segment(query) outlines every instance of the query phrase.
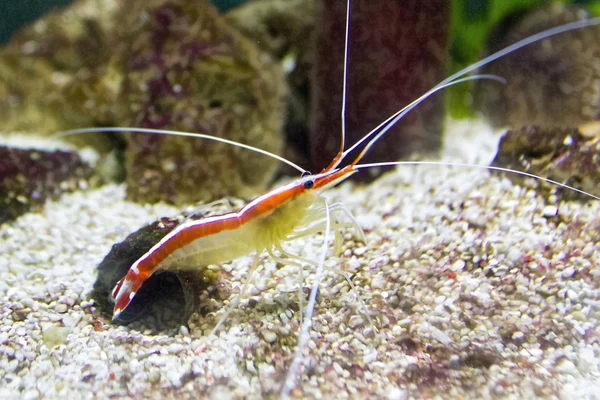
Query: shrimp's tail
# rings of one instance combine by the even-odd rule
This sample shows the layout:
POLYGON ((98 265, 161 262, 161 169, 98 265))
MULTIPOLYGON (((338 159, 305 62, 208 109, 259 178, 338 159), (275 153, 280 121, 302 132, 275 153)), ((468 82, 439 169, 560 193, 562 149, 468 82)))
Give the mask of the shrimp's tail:
POLYGON ((132 268, 128 272, 116 285, 112 293, 112 297, 115 303, 112 320, 115 321, 123 311, 131 302, 142 285, 147 278, 143 276, 132 268))

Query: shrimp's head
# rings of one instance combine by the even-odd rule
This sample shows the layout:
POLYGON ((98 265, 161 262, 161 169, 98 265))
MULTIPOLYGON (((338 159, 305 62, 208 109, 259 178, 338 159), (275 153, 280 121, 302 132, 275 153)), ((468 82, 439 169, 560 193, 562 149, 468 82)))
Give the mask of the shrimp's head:
POLYGON ((339 169, 327 169, 316 175, 309 175, 303 176, 304 184, 304 188, 307 190, 316 190, 320 192, 341 182, 347 179, 355 173, 358 172, 354 165, 349 165, 339 169))

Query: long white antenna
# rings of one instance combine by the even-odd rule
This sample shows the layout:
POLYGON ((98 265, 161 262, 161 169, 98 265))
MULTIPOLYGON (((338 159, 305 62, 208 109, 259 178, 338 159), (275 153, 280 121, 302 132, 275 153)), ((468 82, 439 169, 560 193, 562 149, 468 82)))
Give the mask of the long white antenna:
POLYGON ((350 0, 347 0, 346 14, 345 35, 344 57, 343 68, 342 98, 341 117, 341 136, 340 145, 337 153, 333 158, 325 170, 329 171, 334 169, 339 165, 343 158, 343 154, 345 146, 346 130, 346 112, 347 90, 347 77, 349 38, 350 0))
POLYGON ((529 37, 521 40, 455 73, 442 81, 429 91, 414 102, 396 112, 389 117, 366 135, 349 149, 344 152, 342 159, 359 145, 376 134, 383 125, 390 124, 381 132, 369 143, 368 148, 384 134, 409 111, 426 97, 440 89, 448 86, 452 83, 465 82, 458 79, 495 60, 521 48, 538 41, 566 32, 590 26, 600 25, 600 17, 592 18, 573 22, 546 30, 529 37))
POLYGON ((474 80, 485 79, 495 80, 503 84, 507 84, 504 78, 494 75, 473 75, 442 84, 437 85, 433 88, 391 116, 380 124, 368 134, 363 137, 347 150, 343 154, 342 159, 348 154, 358 147, 367 140, 381 128, 383 128, 367 145, 361 153, 360 157, 362 157, 371 147, 375 142, 392 128, 395 123, 431 95, 441 90, 450 86, 474 80))
POLYGON ((231 145, 271 157, 288 165, 302 173, 306 171, 299 166, 283 157, 259 148, 210 135, 197 133, 186 132, 182 132, 171 130, 144 128, 116 127, 100 127, 96 128, 87 128, 70 130, 57 133, 51 136, 54 138, 60 138, 75 135, 89 133, 127 132, 159 134, 185 137, 189 137, 205 139, 223 143, 231 145))
POLYGON ((302 359, 302 353, 307 341, 310 337, 309 331, 312 325, 312 318, 316 303, 317 294, 322 276, 329 246, 329 238, 331 231, 331 223, 330 210, 326 200, 324 200, 325 204, 326 220, 326 227, 323 236, 322 252, 320 258, 315 274, 314 282, 309 296, 309 300, 307 305, 303 324, 300 331, 297 344, 292 363, 288 371, 280 397, 282 399, 287 399, 293 389, 298 368, 302 359))
POLYGON ((439 86, 454 80, 476 70, 481 67, 494 61, 512 52, 536 42, 562 33, 590 26, 600 25, 600 17, 585 19, 565 24, 557 27, 551 28, 533 35, 519 41, 486 57, 479 61, 453 74, 438 84, 439 86))
POLYGON ((560 187, 565 188, 595 199, 600 201, 600 197, 568 185, 559 182, 554 180, 526 172, 507 168, 493 166, 489 166, 477 164, 437 161, 397 161, 395 162, 387 162, 375 163, 359 164, 354 167, 357 169, 364 169, 376 167, 383 167, 403 165, 423 165, 446 166, 453 166, 473 168, 492 170, 503 172, 512 173, 532 178, 546 182, 560 187))
MULTIPOLYGON (((342 135, 341 140, 340 151, 344 152, 343 151, 345 147, 346 129, 346 113, 347 91, 347 71, 349 52, 348 50, 349 46, 349 35, 350 5, 350 0, 347 0, 346 14, 345 37, 344 57, 343 72, 343 89, 342 98, 341 121, 341 125, 342 135)), ((337 167, 341 161, 340 158, 333 166, 333 168, 337 167)))

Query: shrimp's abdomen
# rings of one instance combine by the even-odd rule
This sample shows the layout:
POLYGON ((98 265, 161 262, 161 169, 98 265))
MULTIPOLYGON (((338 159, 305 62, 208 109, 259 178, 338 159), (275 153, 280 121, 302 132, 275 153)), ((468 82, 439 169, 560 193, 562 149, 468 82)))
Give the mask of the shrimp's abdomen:
POLYGON ((185 269, 203 268, 208 265, 227 262, 255 251, 261 251, 285 241, 288 237, 303 221, 308 209, 312 206, 316 198, 313 194, 303 193, 267 210, 251 204, 238 213, 232 213, 184 223, 173 230, 132 265, 127 274, 115 287, 113 294, 115 305, 113 319, 118 318, 119 314, 127 307, 145 281, 158 270, 185 269))

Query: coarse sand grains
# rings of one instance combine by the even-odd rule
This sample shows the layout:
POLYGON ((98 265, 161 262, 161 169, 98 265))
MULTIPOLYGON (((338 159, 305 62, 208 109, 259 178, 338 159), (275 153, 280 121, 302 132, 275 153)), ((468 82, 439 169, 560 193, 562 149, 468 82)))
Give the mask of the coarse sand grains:
MULTIPOLYGON (((343 200, 365 230, 367 243, 360 243, 349 229, 340 258, 330 254, 326 265, 348 272, 374 324, 369 324, 356 294, 341 275, 329 270, 322 281, 302 375, 292 395, 310 398, 364 398, 368 396, 387 399, 432 398, 600 398, 599 318, 600 314, 600 223, 598 202, 564 203, 538 197, 533 187, 516 186, 500 175, 472 168, 401 167, 366 186, 348 182, 326 193, 331 200, 343 200)), ((126 327, 114 326, 96 311, 90 295, 97 265, 115 243, 158 217, 177 214, 178 210, 164 205, 146 206, 125 202, 123 185, 108 185, 99 189, 70 194, 46 205, 42 213, 29 213, 0 228, 0 399, 75 398, 256 398, 277 396, 290 363, 300 326, 297 294, 299 270, 294 266, 281 266, 265 255, 249 294, 227 320, 217 336, 206 336, 224 311, 192 317, 187 326, 166 329, 157 315, 126 327)), ((455 124, 455 131, 475 130, 475 134, 450 134, 445 159, 472 162, 472 154, 490 154, 497 140, 478 125, 455 124)), ((252 257, 244 257, 222 266, 224 282, 236 296, 252 257)), ((322 238, 317 235, 285 245, 289 251, 317 259, 322 238)), ((312 276, 305 270, 304 289, 311 288, 312 276)))

